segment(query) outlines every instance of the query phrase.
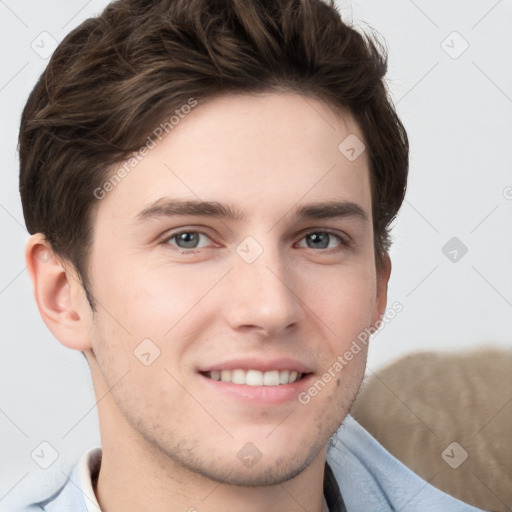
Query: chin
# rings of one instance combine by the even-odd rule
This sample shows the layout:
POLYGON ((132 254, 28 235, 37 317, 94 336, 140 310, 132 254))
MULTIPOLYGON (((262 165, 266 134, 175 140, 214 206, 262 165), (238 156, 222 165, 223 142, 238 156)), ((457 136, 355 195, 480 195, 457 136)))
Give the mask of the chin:
POLYGON ((285 439, 278 437, 272 441, 272 434, 266 439, 257 440, 253 437, 254 442, 242 443, 233 440, 225 444, 221 443, 213 450, 204 443, 204 439, 191 443, 183 444, 159 448, 173 461, 189 471, 215 482, 226 485, 245 487, 275 486, 291 480, 307 469, 328 445, 329 441, 341 422, 337 419, 317 416, 313 428, 294 439, 290 435, 285 439))
POLYGON ((291 459, 289 457, 285 457, 264 462, 263 460, 258 461, 253 467, 245 467, 237 460, 235 464, 226 462, 222 466, 220 462, 215 465, 211 464, 206 467, 189 467, 189 469, 199 474, 208 479, 222 484, 241 487, 265 487, 278 485, 286 482, 294 478, 303 472, 311 463, 318 453, 311 453, 306 458, 303 453, 297 455, 291 459))

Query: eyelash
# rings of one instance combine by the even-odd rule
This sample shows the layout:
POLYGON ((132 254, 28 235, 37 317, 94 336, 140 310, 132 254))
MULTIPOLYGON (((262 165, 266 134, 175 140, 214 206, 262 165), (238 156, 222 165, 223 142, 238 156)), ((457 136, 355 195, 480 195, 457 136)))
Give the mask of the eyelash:
MULTIPOLYGON (((340 243, 335 247, 322 249, 306 248, 317 252, 321 252, 325 254, 330 254, 338 252, 351 246, 351 243, 349 239, 331 230, 327 229, 319 230, 312 230, 307 232, 302 235, 299 241, 304 240, 307 236, 315 234, 327 234, 338 239, 340 243)), ((210 239, 212 238, 202 231, 192 230, 182 230, 172 233, 160 242, 165 246, 172 247, 177 253, 194 255, 196 251, 204 249, 206 248, 183 248, 170 244, 171 241, 181 234, 192 234, 203 235, 210 239)))

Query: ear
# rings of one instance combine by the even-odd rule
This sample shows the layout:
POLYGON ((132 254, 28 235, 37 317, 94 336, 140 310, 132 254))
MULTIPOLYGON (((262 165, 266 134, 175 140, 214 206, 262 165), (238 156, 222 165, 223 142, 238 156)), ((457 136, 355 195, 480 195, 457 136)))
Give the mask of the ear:
POLYGON ((391 272, 391 261, 388 253, 386 252, 382 258, 382 265, 377 268, 377 273, 376 277, 377 281, 376 294, 376 301, 373 318, 372 319, 372 327, 381 319, 385 312, 387 303, 387 297, 388 283, 391 272))
POLYGON ((89 308, 81 282, 72 265, 67 265, 58 259, 43 234, 39 233, 31 236, 26 245, 25 252, 26 265, 33 287, 33 291, 37 305, 43 321, 56 338, 65 346, 72 349, 83 351, 91 348, 88 333, 88 321, 92 313, 89 308))

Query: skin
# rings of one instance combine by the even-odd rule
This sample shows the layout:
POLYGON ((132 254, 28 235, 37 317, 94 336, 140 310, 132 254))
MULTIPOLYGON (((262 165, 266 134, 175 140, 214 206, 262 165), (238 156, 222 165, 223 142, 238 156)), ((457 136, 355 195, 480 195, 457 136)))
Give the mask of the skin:
POLYGON ((381 269, 375 268, 368 159, 365 152, 352 163, 337 148, 350 133, 364 140, 358 125, 348 113, 340 117, 321 101, 291 93, 224 96, 196 106, 96 207, 88 274, 97 310, 92 312, 72 265, 56 256, 41 234, 33 235, 27 245, 26 256, 37 302, 45 323, 64 346, 85 352, 90 366, 97 399, 103 452, 102 464, 95 491, 103 512, 126 511, 238 510, 241 502, 245 511, 323 510, 322 481, 328 441, 346 416, 362 382, 366 360, 365 347, 305 406, 295 398, 276 404, 252 403, 214 388, 198 371, 206 366, 241 357, 264 359, 290 357, 308 366, 313 383, 345 352, 360 332, 376 323, 385 311, 387 286, 391 267, 387 256, 381 269), (245 215, 243 221, 209 216, 154 215, 140 221, 139 213, 164 199, 212 201, 231 205, 245 215), (300 205, 347 200, 360 206, 367 218, 355 215, 323 219, 298 219, 293 212, 300 205), (133 352, 147 338, 159 348, 161 355, 146 367, 133 352), (250 235, 264 251, 250 264, 235 249, 250 235), (250 441, 262 456, 251 468, 242 464, 236 453, 250 441), (200 230, 197 248, 184 248, 173 234, 200 230), (333 231, 326 247, 309 235, 333 231))

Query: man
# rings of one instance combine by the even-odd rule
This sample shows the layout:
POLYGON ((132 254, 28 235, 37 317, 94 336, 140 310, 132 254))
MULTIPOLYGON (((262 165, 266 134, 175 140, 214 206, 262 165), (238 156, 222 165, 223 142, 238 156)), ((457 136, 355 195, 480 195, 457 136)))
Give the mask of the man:
POLYGON ((365 373, 367 336, 386 313, 386 292, 390 274, 389 227, 404 198, 408 163, 408 139, 384 88, 386 58, 377 44, 343 24, 334 7, 319 0, 146 1, 120 0, 73 31, 59 46, 30 97, 23 113, 20 134, 20 187, 27 226, 32 234, 25 253, 38 307, 47 326, 64 346, 83 352, 90 367, 98 405, 102 448, 87 452, 62 487, 25 510, 152 511, 205 510, 286 511, 477 510, 429 486, 392 457, 348 415, 365 373))

